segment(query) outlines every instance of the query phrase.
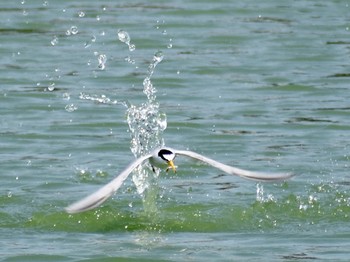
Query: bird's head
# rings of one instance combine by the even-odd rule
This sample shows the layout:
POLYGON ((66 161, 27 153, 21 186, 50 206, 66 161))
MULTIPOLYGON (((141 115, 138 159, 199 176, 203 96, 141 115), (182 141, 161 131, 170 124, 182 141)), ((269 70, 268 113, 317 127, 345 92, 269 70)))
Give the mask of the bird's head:
POLYGON ((174 172, 175 174, 176 172, 176 167, 173 162, 176 156, 176 154, 172 151, 169 149, 161 148, 158 153, 158 157, 160 158, 167 163, 168 166, 166 170, 167 171, 171 168, 174 172))

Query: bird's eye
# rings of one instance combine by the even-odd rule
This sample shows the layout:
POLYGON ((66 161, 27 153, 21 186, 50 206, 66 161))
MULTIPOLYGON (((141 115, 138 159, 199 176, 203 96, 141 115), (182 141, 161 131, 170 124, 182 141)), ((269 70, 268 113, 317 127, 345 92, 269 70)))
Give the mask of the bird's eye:
POLYGON ((165 149, 161 149, 158 153, 158 156, 164 160, 168 161, 171 159, 167 159, 169 158, 165 156, 169 155, 169 156, 173 155, 173 152, 169 150, 165 149))

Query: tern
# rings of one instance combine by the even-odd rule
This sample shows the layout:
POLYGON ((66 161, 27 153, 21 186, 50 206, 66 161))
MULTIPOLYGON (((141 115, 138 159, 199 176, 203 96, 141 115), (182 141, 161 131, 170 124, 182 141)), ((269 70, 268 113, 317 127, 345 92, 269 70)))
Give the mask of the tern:
POLYGON ((170 168, 176 173, 176 167, 174 163, 174 160, 177 155, 186 156, 200 161, 210 165, 226 173, 247 179, 259 181, 272 181, 285 180, 290 178, 295 175, 292 173, 270 173, 250 171, 227 165, 192 151, 178 150, 166 147, 156 149, 149 154, 140 157, 131 163, 115 178, 107 184, 95 192, 79 201, 72 204, 65 208, 66 212, 73 214, 90 210, 99 206, 115 193, 122 185, 123 183, 133 170, 148 159, 152 167, 166 168, 167 172, 170 168))

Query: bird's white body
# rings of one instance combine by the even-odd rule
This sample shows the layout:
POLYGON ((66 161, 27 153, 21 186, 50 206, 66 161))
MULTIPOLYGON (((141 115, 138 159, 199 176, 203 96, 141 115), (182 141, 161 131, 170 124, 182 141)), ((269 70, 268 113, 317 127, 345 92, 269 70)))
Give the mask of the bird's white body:
POLYGON ((267 173, 250 171, 226 165, 217 161, 194 152, 182 150, 177 150, 167 147, 163 147, 155 150, 151 153, 137 159, 128 165, 117 177, 94 193, 71 205, 66 208, 67 213, 78 213, 92 209, 100 205, 110 197, 120 188, 124 181, 135 168, 143 163, 144 161, 149 160, 151 165, 162 168, 164 167, 171 168, 175 171, 176 170, 173 161, 177 155, 181 155, 193 158, 208 164, 223 171, 224 172, 233 175, 239 176, 243 178, 259 181, 268 181, 285 180, 290 178, 295 175, 291 173, 267 173))

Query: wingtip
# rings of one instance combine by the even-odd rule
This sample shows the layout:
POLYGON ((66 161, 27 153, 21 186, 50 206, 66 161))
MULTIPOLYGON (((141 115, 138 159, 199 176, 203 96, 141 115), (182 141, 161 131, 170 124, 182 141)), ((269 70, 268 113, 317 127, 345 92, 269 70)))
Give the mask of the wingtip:
POLYGON ((75 208, 71 205, 70 205, 66 207, 65 206, 64 211, 69 214, 74 214, 79 213, 84 211, 85 210, 80 210, 75 208))
POLYGON ((72 205, 64 208, 65 212, 69 214, 75 214, 80 213, 91 210, 92 209, 96 207, 84 207, 80 208, 72 206, 75 204, 72 205))
POLYGON ((276 174, 276 177, 274 177, 273 176, 272 181, 285 181, 290 179, 294 177, 295 176, 297 175, 294 173, 289 172, 291 173, 286 173, 276 174))
POLYGON ((69 207, 65 207, 64 210, 66 213, 71 214, 78 213, 73 210, 68 206, 69 207))
POLYGON ((290 179, 296 175, 297 174, 291 173, 265 173, 253 172, 255 173, 251 173, 248 175, 244 175, 245 178, 262 182, 271 182, 286 181, 290 179))

